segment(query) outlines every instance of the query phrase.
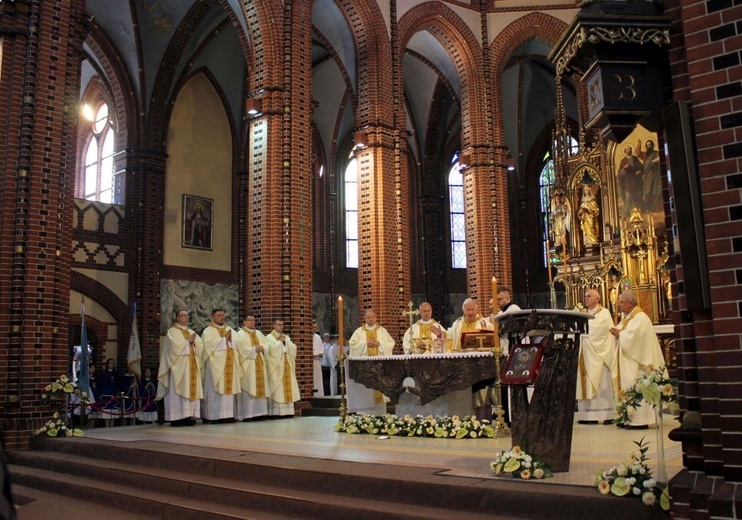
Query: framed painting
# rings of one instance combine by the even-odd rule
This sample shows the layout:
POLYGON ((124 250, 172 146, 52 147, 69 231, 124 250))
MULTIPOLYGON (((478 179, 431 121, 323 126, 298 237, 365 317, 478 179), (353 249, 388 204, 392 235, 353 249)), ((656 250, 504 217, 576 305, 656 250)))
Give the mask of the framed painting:
POLYGON ((543 356, 543 345, 537 344, 519 344, 511 346, 509 356, 506 362, 501 375, 501 383, 512 385, 533 384, 537 377, 541 364, 543 356))
POLYGON ((214 203, 213 199, 184 194, 183 199, 182 247, 203 250, 212 250, 213 246, 213 219, 214 203))

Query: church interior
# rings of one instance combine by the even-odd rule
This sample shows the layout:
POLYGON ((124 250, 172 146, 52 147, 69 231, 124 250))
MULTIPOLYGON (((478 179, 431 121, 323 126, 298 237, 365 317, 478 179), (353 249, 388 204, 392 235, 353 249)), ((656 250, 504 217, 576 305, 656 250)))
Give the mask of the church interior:
POLYGON ((50 410, 38 397, 44 386, 70 370, 72 354, 85 329, 95 365, 126 366, 134 303, 142 366, 157 371, 161 346, 178 309, 189 309, 192 329, 202 331, 215 308, 225 309, 228 324, 237 328, 249 313, 265 333, 280 318, 299 349, 296 369, 302 396, 296 415, 312 406, 312 319, 323 333, 350 335, 371 307, 400 347, 411 307, 428 301, 437 320, 448 326, 461 315, 462 302, 473 297, 485 315, 496 280, 522 309, 582 310, 586 291, 596 289, 617 323, 619 294, 630 289, 652 321, 679 396, 680 419, 670 426, 677 467, 670 484, 673 518, 740 518, 742 380, 742 226, 742 79, 740 4, 729 0, 584 0, 389 0, 8 0, 0 1, 1 180, 0 267, 0 427, 5 451, 23 450, 50 410))

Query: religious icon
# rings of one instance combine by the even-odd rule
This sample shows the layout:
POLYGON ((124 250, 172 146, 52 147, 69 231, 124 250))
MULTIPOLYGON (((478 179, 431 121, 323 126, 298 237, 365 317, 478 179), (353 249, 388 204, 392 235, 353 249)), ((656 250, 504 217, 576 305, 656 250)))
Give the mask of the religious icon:
POLYGON ((519 344, 511 347, 509 356, 505 364, 501 378, 501 383, 514 385, 519 384, 533 384, 536 380, 540 369, 543 356, 543 345, 537 344, 519 344))
POLYGON ((182 247, 207 250, 212 250, 213 200, 184 194, 183 197, 183 224, 182 247))

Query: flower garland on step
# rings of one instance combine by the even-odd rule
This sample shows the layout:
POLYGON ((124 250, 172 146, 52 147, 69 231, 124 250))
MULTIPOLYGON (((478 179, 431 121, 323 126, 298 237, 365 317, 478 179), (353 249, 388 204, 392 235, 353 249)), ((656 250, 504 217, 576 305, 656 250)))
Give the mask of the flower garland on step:
POLYGON ((518 446, 514 446, 510 451, 503 451, 490 463, 490 467, 494 475, 498 476, 507 473, 512 473, 514 477, 518 477, 522 479, 539 479, 553 477, 553 473, 549 465, 530 455, 525 452, 518 446))
POLYGON ((348 414, 336 424, 335 431, 353 434, 366 434, 396 436, 445 438, 461 439, 466 438, 494 438, 494 430, 488 420, 480 420, 473 415, 460 418, 456 415, 448 417, 418 415, 414 417, 408 414, 401 418, 390 414, 379 416, 364 414, 348 414))

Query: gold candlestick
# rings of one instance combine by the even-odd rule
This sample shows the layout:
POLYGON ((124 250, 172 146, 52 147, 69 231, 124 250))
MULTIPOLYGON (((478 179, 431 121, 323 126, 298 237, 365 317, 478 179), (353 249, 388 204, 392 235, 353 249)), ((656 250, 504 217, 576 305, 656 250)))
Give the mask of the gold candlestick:
POLYGON ((345 361, 344 347, 343 324, 343 300, 342 296, 339 296, 337 301, 338 305, 338 352, 339 374, 339 385, 341 400, 339 410, 341 421, 344 421, 347 413, 345 374, 344 359, 345 361))
POLYGON ((499 343, 492 349, 494 357, 495 355, 496 373, 495 392, 496 392, 498 403, 495 407, 495 414, 496 418, 493 425, 494 433, 494 439, 501 435, 504 436, 510 436, 511 432, 504 419, 505 412, 501 402, 501 389, 502 387, 500 379, 501 366, 500 357, 502 354, 502 349, 499 343))

